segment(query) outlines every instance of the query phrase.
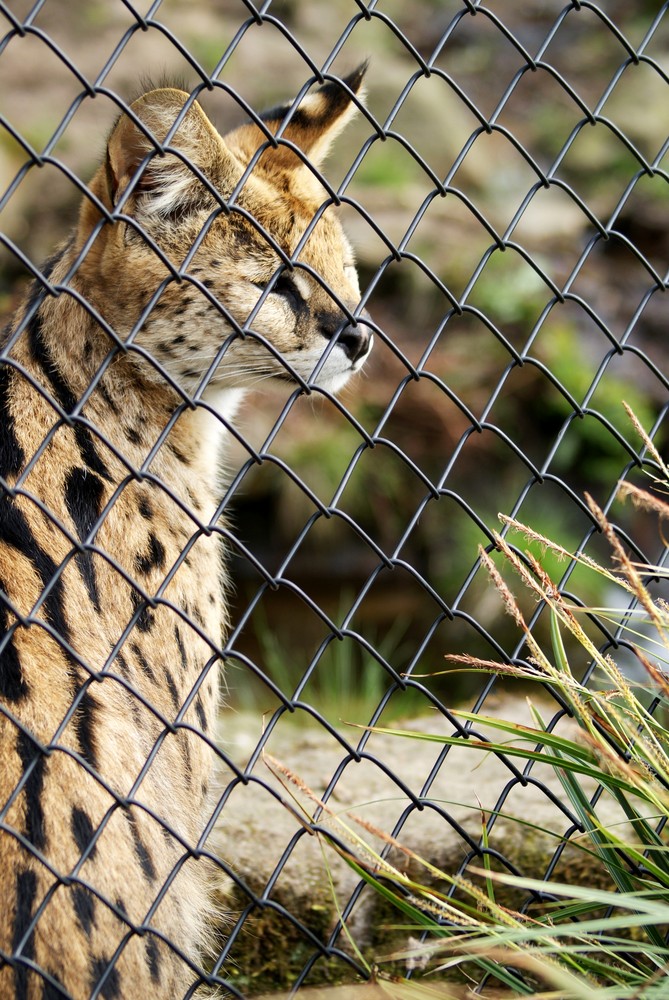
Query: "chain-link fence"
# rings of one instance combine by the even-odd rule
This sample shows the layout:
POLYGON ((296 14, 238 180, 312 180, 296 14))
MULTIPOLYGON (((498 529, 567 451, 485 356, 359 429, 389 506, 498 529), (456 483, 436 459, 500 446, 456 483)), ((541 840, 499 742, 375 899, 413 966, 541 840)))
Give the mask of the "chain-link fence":
MULTIPOLYGON (((454 706, 527 718, 522 695, 504 683, 445 669, 447 653, 518 663, 526 653, 476 557, 479 544, 492 551, 498 511, 518 518, 573 552, 609 559, 583 493, 592 494, 641 563, 657 562, 657 534, 637 512, 613 506, 619 480, 655 470, 621 406, 625 399, 660 450, 666 425, 667 135, 669 12, 657 2, 486 4, 464 0, 295 0, 62 4, 0 1, 0 307, 11 323, 0 353, 3 573, 25 581, 19 596, 1 579, 3 738, 3 988, 8 996, 130 997, 147 967, 155 996, 168 996, 168 954, 189 971, 189 996, 204 982, 241 995, 368 974, 369 963, 387 952, 392 919, 358 875, 310 836, 340 813, 359 813, 373 842, 379 829, 454 875, 486 853, 500 869, 541 878, 559 871, 578 821, 543 770, 492 754, 476 769, 456 748, 402 745, 365 727, 409 718, 419 731, 466 735, 479 731, 452 715, 454 706), (362 300, 348 303, 343 286, 327 289, 338 310, 374 329, 373 355, 339 397, 305 383, 252 391, 228 435, 227 476, 210 519, 151 469, 166 450, 178 451, 180 422, 189 411, 211 409, 204 388, 224 354, 192 358, 196 381, 176 393, 157 440, 144 441, 139 419, 123 451, 96 420, 96 402, 124 351, 150 366, 156 385, 176 387, 168 355, 146 357, 140 333, 168 309, 163 335, 173 346, 180 333, 170 289, 187 287, 208 308, 227 309, 229 301, 189 269, 206 232, 193 231, 168 279, 138 272, 131 334, 115 316, 116 274, 90 268, 105 221, 126 220, 133 194, 153 195, 136 177, 126 194, 104 136, 149 77, 182 80, 223 135, 265 107, 298 98, 279 133, 289 145, 319 83, 359 104, 350 72, 368 58, 367 98, 330 153, 313 228, 328 204, 337 206, 358 258, 362 300), (217 794, 191 836, 141 802, 155 772, 168 781, 172 743, 187 756, 215 746, 219 767, 217 794), (166 589, 181 573, 188 581, 190 549, 214 530, 228 550, 230 623, 223 645, 199 610, 166 589), (216 944, 201 968, 184 934, 172 939, 161 921, 195 859, 221 891, 216 944), (39 326, 51 301, 80 304, 107 340, 92 377, 62 376, 62 359, 48 354, 39 326), (39 264, 68 231, 101 157, 116 190, 96 229, 59 272, 39 264), (168 538, 135 530, 147 513, 146 483, 178 503, 192 524, 170 562, 168 538), (101 639, 90 623, 117 599, 96 589, 103 564, 134 604, 125 628, 101 639), (215 736, 206 731, 200 694, 221 661, 227 690, 215 736), (201 644, 198 679, 184 691, 174 680, 186 635, 201 644), (32 681, 21 650, 60 665, 64 693, 32 681), (517 813, 555 831, 560 847, 517 837, 503 815, 517 813), (126 549, 138 546, 130 566, 99 539, 117 509, 123 510, 126 549), (96 731, 113 678, 127 722, 109 735, 96 731), (94 874, 104 852, 106 868, 124 867, 126 891, 110 899, 94 874), (130 745, 136 783, 114 788, 114 769, 130 745), (136 679, 164 669, 161 699, 153 704, 136 679), (166 668, 150 616, 177 637, 166 668), (150 883, 151 904, 136 912, 135 869, 150 883), (77 450, 81 469, 58 452, 61 431, 77 450), (7 401, 19 382, 28 387, 20 414, 7 401), (74 985, 66 969, 75 957, 88 976, 74 985), (159 865, 150 821, 166 845, 159 865), (158 573, 138 590, 138 573, 158 573)), ((573 561, 560 569, 561 587, 576 604, 606 605, 609 593, 589 591, 573 561)), ((250 170, 207 218, 239 218, 250 170)), ((620 633, 593 613, 589 625, 598 644, 624 658, 620 633)), ((541 706, 550 729, 565 711, 548 691, 541 706)), ((163 251, 135 217, 136 238, 155 256, 163 251)), ((115 404, 119 426, 136 405, 128 398, 115 404)), ((547 629, 540 606, 530 610, 537 637, 547 629)), ((253 314, 236 322, 242 340, 253 327, 253 314)), ((300 268, 305 241, 283 264, 300 268)), ((191 168, 215 200, 204 167, 191 168)), ((266 128, 253 149, 277 144, 266 128)), ((65 336, 76 343, 76 319, 65 336)))

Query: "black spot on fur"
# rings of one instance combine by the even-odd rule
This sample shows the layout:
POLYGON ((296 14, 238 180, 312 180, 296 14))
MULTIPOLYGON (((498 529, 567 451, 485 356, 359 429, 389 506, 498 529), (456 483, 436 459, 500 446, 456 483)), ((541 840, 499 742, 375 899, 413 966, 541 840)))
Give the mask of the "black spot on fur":
MULTIPOLYGON (((20 700, 27 694, 29 689, 22 674, 20 658, 12 636, 8 636, 0 654, 0 697, 7 702, 16 702, 20 700)), ((0 621, 0 641, 6 636, 2 624, 0 621)), ((3 614, 0 610, 0 619, 3 614)))
POLYGON ((149 502, 145 497, 141 497, 139 504, 139 511, 142 517, 148 520, 152 519, 154 514, 153 510, 149 502))
MULTIPOLYGON (((37 888, 37 879, 35 873, 29 869, 18 873, 16 880, 16 913, 14 921, 14 930, 12 942, 13 950, 15 954, 30 926, 37 888)), ((28 997, 28 967, 21 961, 14 966, 15 984, 15 997, 20 998, 28 997)), ((34 956, 34 941, 31 933, 21 951, 22 958, 31 960, 34 956)))
POLYGON ((132 606, 133 614, 139 613, 136 621, 136 625, 140 632, 150 632, 154 624, 154 616, 151 610, 147 604, 142 598, 138 591, 133 590, 129 593, 132 606))
POLYGON ((70 629, 65 617, 64 609, 62 580, 59 578, 54 582, 57 566, 51 557, 39 547, 25 517, 9 497, 0 497, 0 541, 22 553, 31 561, 41 580, 43 587, 50 586, 49 593, 43 604, 47 620, 65 641, 70 640, 70 629))
POLYGON ((174 338, 173 339, 172 343, 178 346, 184 343, 186 339, 184 335, 183 334, 179 334, 174 338))
POLYGON ((21 729, 17 735, 17 750, 25 774, 30 767, 29 775, 24 785, 23 792, 25 799, 25 834, 28 840, 38 849, 43 849, 46 842, 46 837, 44 825, 44 813, 41 799, 43 788, 46 758, 37 743, 21 729))
POLYGON ((228 223, 234 236, 236 247, 240 255, 244 255, 251 254, 259 249, 261 250, 267 245, 262 242, 262 238, 244 217, 233 214, 228 218, 228 223))
POLYGON ((133 643, 130 648, 144 674, 151 679, 155 681, 155 674, 150 664, 144 655, 141 649, 137 643, 133 643))
POLYGON ((149 551, 147 555, 142 556, 138 555, 135 559, 135 565, 138 572, 143 574, 147 574, 153 569, 163 569, 165 562, 165 548, 154 533, 149 534, 149 551))
POLYGON ((120 986, 120 979, 118 971, 115 966, 110 968, 110 960, 102 956, 92 958, 91 965, 91 981, 90 985, 92 991, 98 984, 104 975, 105 976, 103 984, 96 995, 104 998, 104 1000, 116 1000, 121 997, 120 986))
MULTIPOLYGON (((28 340, 33 361, 40 369, 45 379, 52 389, 56 400, 67 414, 71 414, 77 404, 77 400, 70 386, 55 364, 47 344, 44 340, 40 318, 38 313, 30 322, 28 328, 28 340)), ((106 479, 111 479, 108 469, 97 452, 91 432, 84 425, 77 421, 74 425, 74 435, 83 460, 89 469, 106 479)))
POLYGON ((146 939, 146 951, 150 974, 153 982, 158 983, 160 979, 160 954, 157 942, 154 936, 149 934, 146 939))
POLYGON ((122 652, 118 652, 116 656, 116 661, 118 665, 120 673, 127 676, 129 675, 129 669, 127 661, 122 652))
POLYGON ((11 367, 0 360, 0 475, 6 480, 18 475, 24 466, 25 462, 25 454, 16 436, 14 419, 10 411, 9 400, 13 375, 11 367))
POLYGON ((134 728, 138 731, 145 729, 145 721, 143 717, 142 705, 130 692, 126 692, 126 700, 128 705, 129 705, 132 716, 134 728))
POLYGON ((26 695, 29 689, 22 672, 19 654, 14 642, 14 625, 13 618, 3 595, 4 587, 3 583, 0 579, 0 698, 7 702, 17 702, 26 695))
POLYGON ((161 832, 164 841, 168 848, 170 848, 173 852, 174 846, 174 840, 170 831, 168 827, 161 825, 161 832))
MULTIPOLYGON (((79 538, 83 543, 88 538, 99 516, 104 489, 101 478, 81 467, 70 470, 65 481, 65 499, 68 512, 74 523, 79 538)), ((91 552, 86 551, 76 556, 76 562, 92 603, 96 610, 100 610, 99 594, 97 584, 96 574, 91 552)))
MULTIPOLYGON (((72 834, 78 849, 82 855, 88 850, 95 833, 91 819, 85 811, 77 807, 73 807, 71 815, 70 825, 72 834)), ((95 843, 88 854, 88 858, 94 858, 98 847, 95 843)))
POLYGON ((152 882, 156 880, 156 870, 152 859, 147 849, 140 836, 136 821, 133 816, 129 816, 129 823, 132 833, 135 852, 143 872, 147 879, 152 882))
POLYGON ((96 900, 93 894, 81 886, 75 884, 72 889, 73 904, 77 918, 84 932, 88 935, 95 919, 95 908, 96 900))
POLYGON ((115 414, 119 413, 119 408, 116 402, 111 395, 103 379, 97 384, 97 391, 104 400, 109 409, 115 414))
MULTIPOLYGON (((172 454, 176 457, 179 462, 186 465, 190 465, 190 458, 182 453, 172 442, 168 440, 167 445, 172 454)), ((197 377, 202 373, 196 372, 187 372, 181 373, 186 376, 197 377)))
POLYGON ((83 694, 79 702, 77 712, 74 718, 74 727, 77 734, 81 756, 92 768, 97 769, 98 764, 97 760, 96 719, 98 704, 88 688, 83 694))
POLYGON ((165 668, 164 675, 165 682, 169 690, 170 695, 175 711, 178 711, 180 704, 180 699, 177 687, 174 678, 168 668, 165 668))
POLYGON ((202 732, 206 734, 208 727, 208 722, 202 701, 200 695, 198 695, 195 702, 195 709, 202 732))
POLYGON ((176 641, 180 657, 181 667, 185 672, 188 668, 188 660, 186 650, 178 627, 176 624, 174 628, 175 641, 176 641))
POLYGON ((45 979, 43 984, 42 991, 41 1000, 69 1000, 71 995, 62 987, 45 979))
POLYGON ((143 439, 140 431, 136 429, 131 427, 127 427, 124 432, 127 440, 132 444, 137 445, 141 444, 143 439))
POLYGON ((187 738, 184 738, 182 744, 182 749, 184 761, 184 773, 189 785, 192 786, 193 779, 191 755, 190 750, 190 746, 187 738))

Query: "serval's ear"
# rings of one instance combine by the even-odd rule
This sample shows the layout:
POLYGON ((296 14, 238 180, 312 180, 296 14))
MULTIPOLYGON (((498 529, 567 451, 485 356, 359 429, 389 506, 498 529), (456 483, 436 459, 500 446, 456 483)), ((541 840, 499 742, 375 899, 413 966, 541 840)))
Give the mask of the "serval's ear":
POLYGON ((206 196, 206 190, 196 172, 213 179, 220 173, 221 161, 227 157, 232 161, 217 132, 197 102, 193 102, 174 131, 174 126, 189 98, 185 91, 172 88, 160 88, 147 93, 132 103, 130 110, 141 123, 142 128, 126 113, 119 119, 108 140, 106 168, 107 203, 115 207, 130 183, 134 181, 132 196, 124 210, 136 214, 148 213, 170 217, 186 213, 198 206, 206 196), (136 171, 151 153, 139 177, 136 171))
MULTIPOLYGON (((333 141, 358 110, 352 95, 363 97, 363 80, 367 67, 365 62, 341 82, 328 82, 304 98, 293 112, 288 123, 281 133, 278 148, 269 147, 258 161, 257 169, 270 176, 277 174, 311 174, 303 159, 284 143, 291 143, 298 147, 316 169, 320 168, 333 141)), ((257 125, 249 122, 225 136, 225 144, 243 163, 247 163, 260 147, 268 143, 267 137, 257 125)), ((262 113, 260 117, 272 134, 276 134, 292 104, 286 104, 262 113)))

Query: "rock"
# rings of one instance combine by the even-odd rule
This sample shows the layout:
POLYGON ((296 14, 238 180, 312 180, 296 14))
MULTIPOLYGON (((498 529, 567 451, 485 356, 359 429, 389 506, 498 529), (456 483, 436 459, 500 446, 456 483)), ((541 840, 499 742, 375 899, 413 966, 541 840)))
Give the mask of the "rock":
MULTIPOLYGON (((502 859, 523 876, 542 878, 563 834, 572 826, 560 781, 549 766, 533 766, 526 784, 519 778, 524 762, 516 761, 517 772, 497 756, 463 746, 448 750, 438 742, 371 733, 357 761, 353 749, 365 733, 342 725, 337 732, 351 749, 301 712, 282 715, 268 735, 263 752, 247 770, 247 762, 254 757, 258 720, 248 715, 223 715, 221 746, 248 779, 244 784, 231 769, 223 769, 220 782, 229 795, 209 844, 230 866, 252 896, 237 886, 232 893, 232 908, 241 912, 254 897, 263 901, 247 918, 231 953, 247 988, 253 992, 292 983, 316 949, 288 915, 299 920, 325 944, 361 879, 333 848, 324 834, 313 833, 310 823, 332 833, 354 855, 374 867, 375 852, 388 851, 391 863, 423 884, 440 883, 417 859, 421 858, 450 876, 461 870, 467 856, 479 867, 482 859, 475 854, 483 823, 499 802, 501 811, 489 834, 493 869, 508 870, 502 859), (392 845, 390 833, 402 847, 392 845)), ((349 954, 357 947, 373 961, 406 942, 406 933, 389 933, 386 925, 399 919, 377 894, 365 887, 347 918, 348 937, 340 935, 336 944, 349 954)), ((583 884, 603 884, 600 866, 578 848, 568 844, 553 878, 577 878, 583 884)), ((453 724, 437 712, 393 727, 436 736, 454 734, 453 724)), ((526 702, 506 696, 495 699, 494 716, 532 726, 526 702)), ((307 982, 346 978, 346 964, 319 961, 307 982)), ((604 821, 619 821, 618 808, 601 799, 597 812, 604 821)), ((543 718, 548 722, 557 707, 545 698, 538 700, 543 718)), ((522 899, 502 889, 497 898, 514 906, 522 899)), ((476 731, 491 738, 494 731, 477 725, 476 731)), ((576 728, 568 719, 560 721, 561 730, 576 728)), ((488 699, 484 711, 494 714, 488 699)))

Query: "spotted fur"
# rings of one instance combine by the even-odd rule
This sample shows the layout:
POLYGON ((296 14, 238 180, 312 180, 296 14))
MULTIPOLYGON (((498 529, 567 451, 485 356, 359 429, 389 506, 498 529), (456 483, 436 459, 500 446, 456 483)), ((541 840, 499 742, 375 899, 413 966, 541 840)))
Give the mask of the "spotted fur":
POLYGON ((301 102, 286 125, 284 107, 221 138, 188 93, 169 88, 150 91, 134 103, 112 131, 105 158, 83 199, 77 229, 47 266, 0 343, 0 959, 0 996, 5 1000, 176 998, 192 994, 206 939, 213 869, 197 854, 211 808, 210 791, 221 645, 226 616, 217 514, 216 441, 245 388, 267 377, 338 389, 363 362, 372 344, 365 322, 350 321, 360 296, 350 248, 333 211, 319 211, 329 198, 317 172, 328 145, 352 113, 363 74, 358 71, 341 84, 329 82, 301 102))

